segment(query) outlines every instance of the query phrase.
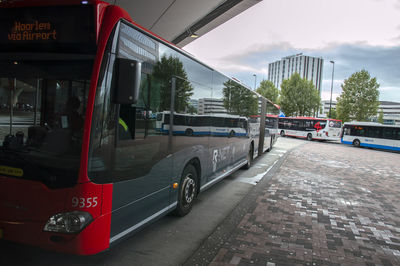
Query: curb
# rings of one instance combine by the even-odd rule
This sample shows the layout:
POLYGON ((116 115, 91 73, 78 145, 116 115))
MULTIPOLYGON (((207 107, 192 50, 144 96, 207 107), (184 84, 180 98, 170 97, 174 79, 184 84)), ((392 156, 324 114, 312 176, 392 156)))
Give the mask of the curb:
POLYGON ((256 201, 258 197, 269 184, 269 182, 286 159, 288 155, 295 149, 302 146, 301 144, 300 146, 290 149, 280 158, 278 160, 256 186, 254 186, 242 200, 211 234, 201 243, 199 247, 182 265, 209 265, 222 247, 232 235, 237 226, 243 218, 246 213, 251 212, 257 207, 256 201))

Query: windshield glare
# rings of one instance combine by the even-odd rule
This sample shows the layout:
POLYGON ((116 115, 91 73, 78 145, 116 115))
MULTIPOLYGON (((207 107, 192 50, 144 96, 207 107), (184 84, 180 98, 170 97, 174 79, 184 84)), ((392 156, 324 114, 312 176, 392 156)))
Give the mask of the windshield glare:
POLYGON ((15 177, 41 181, 50 186, 60 187, 72 185, 76 182, 80 163, 80 158, 86 102, 89 89, 89 81, 85 79, 37 78, 24 78, 0 77, 0 165, 10 169, 15 169, 18 174, 1 172, 0 174, 15 177))
POLYGON ((329 120, 330 127, 337 128, 341 128, 342 124, 341 125, 341 121, 330 120, 330 122, 329 120))

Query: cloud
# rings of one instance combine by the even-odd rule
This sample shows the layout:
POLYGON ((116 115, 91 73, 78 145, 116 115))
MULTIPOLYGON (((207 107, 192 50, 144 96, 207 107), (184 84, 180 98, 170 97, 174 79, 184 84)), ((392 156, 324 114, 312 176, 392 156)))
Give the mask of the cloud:
POLYGON ((372 77, 377 77, 378 82, 382 82, 388 86, 400 86, 400 68, 398 67, 400 64, 400 47, 393 47, 371 46, 360 44, 356 45, 352 44, 353 45, 341 45, 329 50, 322 50, 318 53, 323 57, 335 61, 335 77, 345 79, 355 72, 363 69, 368 70, 372 77))
POLYGON ((229 76, 237 77, 245 83, 254 87, 254 78, 253 74, 257 74, 257 84, 263 79, 268 79, 268 64, 289 55, 300 53, 311 56, 324 58, 324 68, 322 88, 322 92, 328 91, 330 95, 332 68, 332 64, 328 61, 332 60, 335 61, 334 79, 334 85, 333 94, 340 94, 342 82, 354 73, 363 69, 367 70, 371 76, 376 78, 381 87, 381 100, 393 100, 400 101, 400 46, 391 47, 385 46, 372 46, 362 42, 354 44, 343 44, 331 43, 318 49, 298 49, 286 42, 266 45, 254 45, 237 53, 213 59, 211 64, 217 69, 225 73, 229 76))

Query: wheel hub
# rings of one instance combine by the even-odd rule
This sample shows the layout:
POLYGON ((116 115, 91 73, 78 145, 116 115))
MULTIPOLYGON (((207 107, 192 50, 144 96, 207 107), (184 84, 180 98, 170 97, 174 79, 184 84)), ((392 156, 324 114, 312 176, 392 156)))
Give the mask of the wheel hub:
POLYGON ((196 187, 195 182, 190 176, 186 177, 185 182, 184 194, 185 200, 187 203, 191 203, 193 200, 195 196, 195 189, 196 187))

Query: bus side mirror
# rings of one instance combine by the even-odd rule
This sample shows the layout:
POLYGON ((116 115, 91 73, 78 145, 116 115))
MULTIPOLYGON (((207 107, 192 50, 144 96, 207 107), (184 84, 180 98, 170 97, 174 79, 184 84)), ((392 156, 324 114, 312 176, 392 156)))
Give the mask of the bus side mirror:
POLYGON ((117 58, 115 61, 113 75, 112 86, 112 90, 114 94, 113 102, 117 104, 136 104, 139 97, 139 93, 141 77, 141 62, 134 60, 127 59, 121 58, 117 58))

